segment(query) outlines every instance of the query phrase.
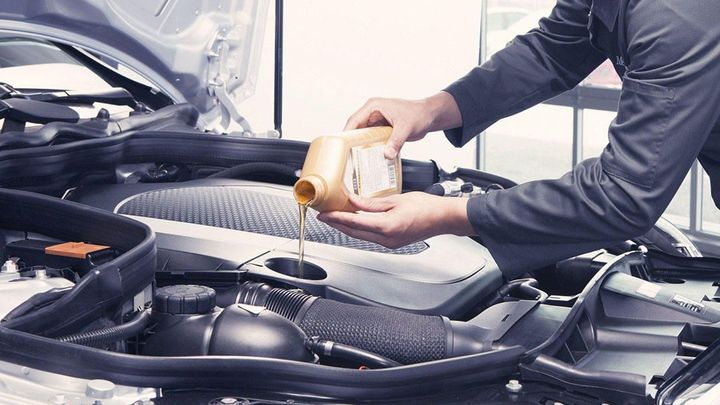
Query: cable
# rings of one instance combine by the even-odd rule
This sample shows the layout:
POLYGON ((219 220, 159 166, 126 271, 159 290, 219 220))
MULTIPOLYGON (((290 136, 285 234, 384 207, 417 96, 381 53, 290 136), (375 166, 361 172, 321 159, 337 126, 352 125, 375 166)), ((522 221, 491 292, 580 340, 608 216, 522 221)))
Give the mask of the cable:
POLYGON ((87 332, 83 332, 56 338, 62 342, 95 347, 120 341, 139 334, 144 330, 148 323, 150 318, 150 310, 148 309, 141 312, 130 321, 124 324, 116 326, 87 332))
POLYGON ((222 170, 207 177, 208 178, 244 178, 253 175, 269 175, 290 180, 294 183, 297 177, 293 168, 283 164, 268 162, 253 162, 238 165, 222 170))
POLYGON ((318 337, 311 337, 306 342, 307 348, 319 355, 352 361, 371 368, 387 368, 401 366, 402 364, 398 362, 368 351, 356 347, 325 340, 323 340, 318 337))

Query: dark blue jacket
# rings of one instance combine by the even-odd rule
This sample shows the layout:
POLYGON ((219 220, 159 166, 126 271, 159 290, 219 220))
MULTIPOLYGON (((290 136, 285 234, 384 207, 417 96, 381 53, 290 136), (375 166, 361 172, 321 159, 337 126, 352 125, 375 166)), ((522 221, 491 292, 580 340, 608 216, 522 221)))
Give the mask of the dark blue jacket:
POLYGON ((475 229, 506 275, 510 276, 643 234, 650 229, 671 201, 694 160, 698 158, 711 179, 716 206, 720 200, 720 0, 558 0, 550 16, 540 21, 539 28, 517 37, 504 49, 446 89, 459 104, 464 126, 445 132, 455 146, 461 146, 498 120, 523 110, 572 88, 609 57, 623 81, 617 116, 609 127, 609 142, 599 158, 586 159, 560 179, 529 182, 507 190, 493 192, 470 200, 467 212, 475 229))

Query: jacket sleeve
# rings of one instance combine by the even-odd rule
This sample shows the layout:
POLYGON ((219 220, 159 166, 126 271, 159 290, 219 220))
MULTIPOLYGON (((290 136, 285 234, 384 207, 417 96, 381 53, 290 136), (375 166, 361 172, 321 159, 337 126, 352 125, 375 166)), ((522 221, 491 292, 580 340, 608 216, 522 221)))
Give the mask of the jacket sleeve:
POLYGON ((444 89, 453 96, 461 111, 463 126, 446 132, 447 139, 455 146, 461 146, 498 120, 521 111, 572 88, 607 58, 591 45, 588 35, 588 14, 590 10, 589 0, 559 0, 549 16, 539 21, 539 27, 514 39, 503 49, 497 52, 483 65, 476 67, 465 76, 444 89))
POLYGON ((680 1, 676 0, 631 0, 625 17, 629 60, 620 99, 618 113, 609 130, 609 142, 600 157, 583 161, 571 172, 556 180, 535 181, 477 197, 468 201, 468 215, 475 229, 506 275, 511 276, 579 254, 640 235, 650 229, 668 205, 720 116, 720 23, 720 4, 715 0, 680 1))

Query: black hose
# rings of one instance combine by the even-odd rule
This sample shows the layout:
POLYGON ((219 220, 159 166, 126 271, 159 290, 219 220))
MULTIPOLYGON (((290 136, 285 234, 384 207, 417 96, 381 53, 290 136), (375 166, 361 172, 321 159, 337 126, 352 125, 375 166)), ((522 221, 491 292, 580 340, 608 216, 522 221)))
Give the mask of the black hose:
POLYGON ((236 301, 240 303, 264 307, 293 321, 307 335, 357 348, 397 361, 402 364, 411 364, 488 351, 492 349, 488 330, 474 325, 448 319, 444 317, 410 313, 389 308, 355 305, 308 295, 301 292, 285 290, 258 283, 249 282, 239 286, 236 301))
POLYGON ((150 318, 150 310, 148 309, 141 312, 130 321, 124 324, 116 326, 87 332, 83 332, 60 337, 56 339, 62 342, 95 347, 106 345, 138 335, 144 330, 148 323, 150 318))
POLYGON ((306 343, 307 347, 316 354, 351 361, 362 365, 372 369, 383 368, 387 368, 401 366, 402 364, 388 358, 353 346, 347 345, 321 339, 317 337, 310 337, 306 343))
POLYGON ((0 149, 7 148, 21 148, 47 145, 60 137, 75 140, 103 138, 118 134, 126 131, 137 130, 153 125, 159 125, 163 123, 178 122, 188 125, 196 125, 199 113, 191 104, 178 104, 169 106, 151 113, 132 115, 123 119, 99 122, 92 120, 80 123, 52 122, 35 131, 30 132, 18 131, 5 132, 0 139, 0 149))
POLYGON ((211 175, 207 178, 232 178, 232 179, 252 177, 255 178, 259 176, 269 176, 282 179, 286 183, 293 184, 297 179, 294 168, 283 164, 268 162, 252 162, 242 164, 225 169, 211 175))
POLYGON ((528 298, 541 301, 542 302, 546 300, 548 296, 548 294, 538 288, 538 281, 533 278, 521 278, 519 279, 511 280, 499 288, 491 298, 484 303, 485 307, 489 307, 505 300, 506 297, 515 291, 518 291, 528 298))

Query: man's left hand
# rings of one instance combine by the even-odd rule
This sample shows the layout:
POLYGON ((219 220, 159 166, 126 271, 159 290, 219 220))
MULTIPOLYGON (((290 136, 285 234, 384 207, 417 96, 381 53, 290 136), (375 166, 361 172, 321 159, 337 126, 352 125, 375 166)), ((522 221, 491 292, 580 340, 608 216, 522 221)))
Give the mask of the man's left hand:
POLYGON ((344 212, 336 211, 318 214, 318 219, 352 237, 377 243, 392 249, 401 247, 440 234, 452 234, 464 236, 473 235, 474 231, 467 217, 467 198, 440 197, 420 192, 412 192, 404 194, 380 198, 365 198, 350 194, 351 205, 358 212, 344 212))

